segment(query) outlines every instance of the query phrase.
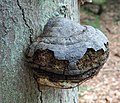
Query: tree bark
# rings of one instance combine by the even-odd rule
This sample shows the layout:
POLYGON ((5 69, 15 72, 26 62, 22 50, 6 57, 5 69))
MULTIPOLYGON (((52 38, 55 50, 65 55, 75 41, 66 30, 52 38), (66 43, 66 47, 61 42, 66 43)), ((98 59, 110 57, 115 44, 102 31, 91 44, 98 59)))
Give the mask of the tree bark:
POLYGON ((30 68, 27 64, 24 59, 24 53, 26 49, 35 38, 41 34, 44 26, 49 18, 57 16, 68 18, 77 22, 79 22, 80 18, 79 7, 80 6, 78 0, 0 0, 0 67, 1 65, 0 72, 0 76, 1 82, 0 89, 1 87, 0 96, 0 102, 3 103, 77 103, 78 101, 78 88, 76 88, 65 90, 49 87, 43 87, 41 86, 38 91, 36 80, 33 78, 33 74, 30 68))

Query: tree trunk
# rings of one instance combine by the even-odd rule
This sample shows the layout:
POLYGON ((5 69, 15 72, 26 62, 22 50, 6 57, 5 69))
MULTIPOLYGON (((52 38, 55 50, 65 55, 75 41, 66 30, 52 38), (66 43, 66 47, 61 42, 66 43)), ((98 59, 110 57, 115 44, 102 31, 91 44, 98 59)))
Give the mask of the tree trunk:
POLYGON ((71 89, 65 90, 48 87, 42 87, 38 90, 36 81, 33 77, 33 73, 32 72, 27 64, 24 59, 24 53, 30 42, 40 35, 42 31, 44 26, 49 18, 57 16, 60 16, 68 18, 75 21, 79 22, 80 18, 79 14, 79 5, 78 0, 0 0, 0 66, 1 64, 0 72, 1 86, 0 84, 1 89, 0 94, 0 102, 3 103, 77 103, 78 101, 78 88, 71 89))

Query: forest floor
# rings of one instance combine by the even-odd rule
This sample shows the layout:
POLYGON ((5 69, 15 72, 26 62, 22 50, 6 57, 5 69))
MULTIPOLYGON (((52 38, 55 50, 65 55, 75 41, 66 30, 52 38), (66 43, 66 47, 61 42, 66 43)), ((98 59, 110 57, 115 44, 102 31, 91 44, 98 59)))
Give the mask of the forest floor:
MULTIPOLYGON (((84 83, 80 86, 80 92, 79 103, 120 103, 120 1, 118 0, 109 0, 109 1, 106 6, 106 8, 99 17, 100 28, 107 36, 109 40, 109 44, 110 52, 109 58, 106 63, 97 76, 92 79, 89 80, 84 83)), ((94 14, 90 14, 88 13, 82 12, 81 15, 81 23, 84 24, 86 23, 86 19, 88 21, 92 21, 92 20, 97 22, 96 20, 96 16, 98 16, 94 14)), ((89 24, 90 26, 90 23, 89 24)))

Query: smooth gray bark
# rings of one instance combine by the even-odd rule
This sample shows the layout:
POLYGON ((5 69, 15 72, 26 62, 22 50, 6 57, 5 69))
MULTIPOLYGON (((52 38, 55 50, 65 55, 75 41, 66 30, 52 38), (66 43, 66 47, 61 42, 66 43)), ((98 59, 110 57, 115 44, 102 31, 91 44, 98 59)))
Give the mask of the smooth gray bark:
POLYGON ((24 59, 24 53, 29 44, 30 44, 31 40, 35 40, 36 37, 40 35, 42 31, 44 26, 49 18, 57 16, 61 16, 64 17, 69 18, 78 22, 79 22, 80 19, 79 14, 79 5, 78 0, 0 0, 0 67, 1 65, 0 72, 0 89, 1 87, 0 96, 0 103, 77 103, 78 95, 78 89, 76 88, 69 90, 64 90, 53 88, 47 87, 43 87, 41 86, 38 91, 37 83, 33 77, 33 74, 30 68, 27 64, 24 59))

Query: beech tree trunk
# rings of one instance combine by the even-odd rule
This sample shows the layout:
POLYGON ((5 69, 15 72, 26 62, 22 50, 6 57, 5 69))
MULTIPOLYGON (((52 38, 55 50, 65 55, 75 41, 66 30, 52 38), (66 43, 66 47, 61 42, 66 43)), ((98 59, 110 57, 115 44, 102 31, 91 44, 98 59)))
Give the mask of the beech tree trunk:
POLYGON ((68 89, 69 90, 64 89, 60 89, 49 87, 43 87, 41 86, 38 90, 37 84, 33 76, 32 70, 29 67, 25 61, 24 54, 25 51, 28 46, 36 37, 40 35, 42 31, 44 26, 49 18, 55 17, 58 16, 68 18, 77 22, 79 22, 80 18, 79 4, 79 0, 0 0, 0 67, 1 65, 0 72, 0 89, 1 87, 0 94, 0 103, 78 103, 78 88, 68 89))

